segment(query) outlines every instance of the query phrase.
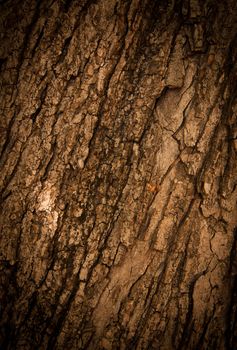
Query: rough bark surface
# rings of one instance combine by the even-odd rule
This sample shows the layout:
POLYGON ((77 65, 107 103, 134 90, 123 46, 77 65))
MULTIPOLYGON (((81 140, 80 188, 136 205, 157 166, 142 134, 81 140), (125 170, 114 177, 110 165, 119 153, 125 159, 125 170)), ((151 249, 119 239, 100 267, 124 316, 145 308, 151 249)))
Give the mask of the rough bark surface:
POLYGON ((0 144, 1 224, 0 243, 1 275, 0 349, 159 349, 163 350, 178 349, 237 349, 236 299, 237 287, 236 266, 237 218, 236 213, 237 175, 237 4, 236 0, 221 1, 181 0, 83 0, 79 1, 61 0, 9 0, 0 2, 0 79, 1 133, 0 144))

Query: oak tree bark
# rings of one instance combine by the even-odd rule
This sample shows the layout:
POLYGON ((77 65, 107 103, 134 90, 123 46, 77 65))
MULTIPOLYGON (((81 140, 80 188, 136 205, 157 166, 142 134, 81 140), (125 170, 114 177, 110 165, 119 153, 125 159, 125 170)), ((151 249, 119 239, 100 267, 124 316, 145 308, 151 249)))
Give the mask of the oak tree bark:
POLYGON ((0 2, 0 76, 1 136, 0 140, 1 188, 0 240, 1 280, 0 339, 1 349, 216 349, 237 349, 236 299, 237 288, 236 265, 237 219, 236 212, 237 186, 237 120, 237 0, 155 0, 6 0, 0 2))

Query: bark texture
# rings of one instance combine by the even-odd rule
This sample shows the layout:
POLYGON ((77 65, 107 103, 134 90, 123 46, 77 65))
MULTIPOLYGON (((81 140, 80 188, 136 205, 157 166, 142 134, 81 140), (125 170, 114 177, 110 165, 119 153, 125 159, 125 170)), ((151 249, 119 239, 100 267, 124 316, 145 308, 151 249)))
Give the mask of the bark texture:
POLYGON ((237 290, 236 260, 237 224, 236 208, 237 192, 237 1, 193 0, 6 0, 0 2, 0 102, 1 110, 0 167, 1 202, 0 225, 0 272, 1 280, 0 339, 1 349, 89 349, 153 349, 164 350, 221 349, 232 350, 237 348, 236 296, 237 290))

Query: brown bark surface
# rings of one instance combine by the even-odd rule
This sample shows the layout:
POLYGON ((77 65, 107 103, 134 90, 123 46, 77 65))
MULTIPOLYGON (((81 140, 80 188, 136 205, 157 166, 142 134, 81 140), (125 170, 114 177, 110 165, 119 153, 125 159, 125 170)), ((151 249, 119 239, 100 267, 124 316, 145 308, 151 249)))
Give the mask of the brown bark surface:
POLYGON ((236 0, 221 1, 209 0, 70 0, 6 0, 0 2, 0 168, 1 203, 0 210, 0 349, 65 349, 153 349, 164 350, 221 349, 232 350, 237 348, 236 296, 237 290, 236 265, 237 220, 236 211, 237 189, 237 5, 236 0))

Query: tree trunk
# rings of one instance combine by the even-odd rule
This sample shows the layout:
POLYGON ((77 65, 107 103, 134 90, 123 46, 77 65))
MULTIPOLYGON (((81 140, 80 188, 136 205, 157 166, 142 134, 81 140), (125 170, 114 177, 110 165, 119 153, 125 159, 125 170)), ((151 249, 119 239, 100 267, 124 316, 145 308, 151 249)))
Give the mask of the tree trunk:
POLYGON ((6 0, 0 2, 1 132, 0 146, 1 181, 1 240, 0 339, 1 349, 90 349, 157 349, 162 350, 211 349, 237 349, 237 343, 237 268, 237 220, 236 211, 237 189, 237 5, 236 0, 219 1, 211 0, 73 0, 6 0))

